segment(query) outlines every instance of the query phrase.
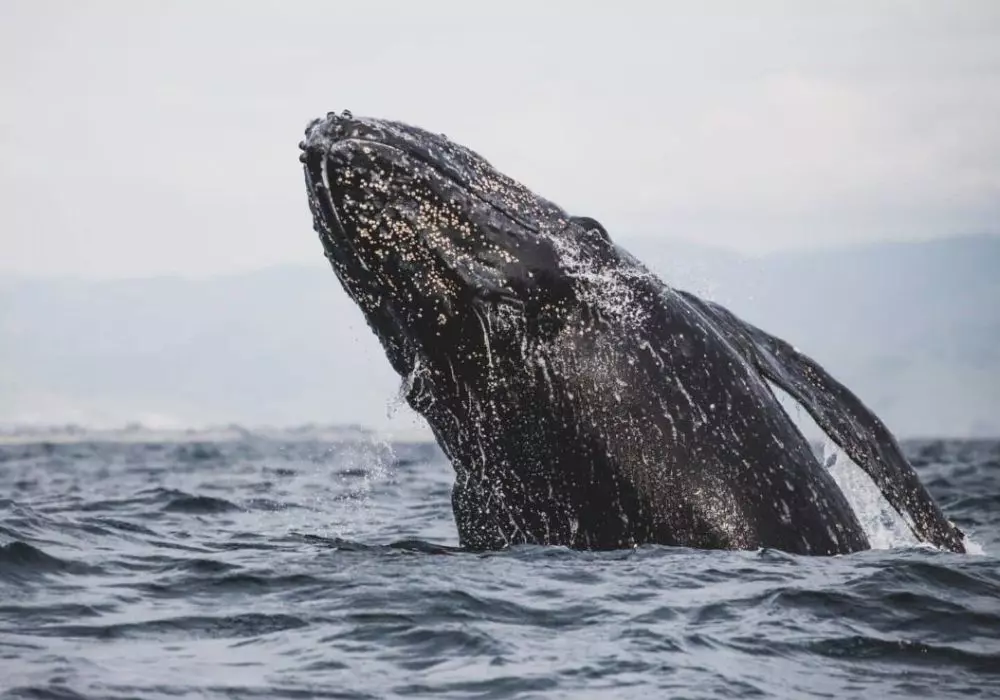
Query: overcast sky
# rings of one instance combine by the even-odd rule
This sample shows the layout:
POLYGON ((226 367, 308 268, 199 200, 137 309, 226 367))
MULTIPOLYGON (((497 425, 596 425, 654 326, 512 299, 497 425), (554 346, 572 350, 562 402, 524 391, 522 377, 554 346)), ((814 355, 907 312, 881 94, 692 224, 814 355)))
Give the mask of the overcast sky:
POLYGON ((885 239, 919 238, 1000 231, 1000 2, 700 2, 674 3, 494 2, 111 2, 7 0, 0 5, 0 179, 0 272, 118 277, 170 273, 205 275, 290 262, 323 262, 307 209, 296 144, 308 119, 334 109, 401 119, 444 133, 482 153, 500 168, 574 212, 599 217, 614 236, 674 237, 750 252, 885 239))

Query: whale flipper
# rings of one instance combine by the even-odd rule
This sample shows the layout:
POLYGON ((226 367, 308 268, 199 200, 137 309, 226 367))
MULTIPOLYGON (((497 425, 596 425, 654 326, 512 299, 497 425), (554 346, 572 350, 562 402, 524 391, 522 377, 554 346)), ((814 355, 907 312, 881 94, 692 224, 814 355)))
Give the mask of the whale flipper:
POLYGON ((860 467, 868 474, 888 501, 908 521, 918 539, 955 552, 964 552, 963 533, 946 519, 903 454, 895 438, 883 423, 860 399, 813 360, 786 342, 740 319, 727 309, 715 303, 703 300, 688 292, 677 291, 697 310, 726 331, 729 338, 751 363, 767 378, 801 404, 820 427, 860 467))

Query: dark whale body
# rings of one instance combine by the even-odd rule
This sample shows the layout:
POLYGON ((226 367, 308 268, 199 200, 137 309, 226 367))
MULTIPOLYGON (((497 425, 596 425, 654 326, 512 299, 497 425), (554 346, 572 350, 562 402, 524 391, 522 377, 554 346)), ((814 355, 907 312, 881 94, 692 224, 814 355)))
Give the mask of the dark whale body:
POLYGON ((457 472, 452 501, 461 545, 473 549, 493 549, 526 542, 605 550, 649 543, 706 548, 773 548, 804 554, 839 554, 868 548, 867 537, 842 492, 778 402, 768 381, 787 391, 874 481, 923 542, 963 552, 962 533, 945 519, 884 425, 848 390, 807 357, 717 305, 668 287, 618 246, 596 220, 573 216, 493 169, 483 158, 441 136, 396 122, 354 117, 347 112, 312 122, 300 147, 313 222, 334 270, 380 340, 394 369, 405 379, 407 403, 424 416, 457 472))

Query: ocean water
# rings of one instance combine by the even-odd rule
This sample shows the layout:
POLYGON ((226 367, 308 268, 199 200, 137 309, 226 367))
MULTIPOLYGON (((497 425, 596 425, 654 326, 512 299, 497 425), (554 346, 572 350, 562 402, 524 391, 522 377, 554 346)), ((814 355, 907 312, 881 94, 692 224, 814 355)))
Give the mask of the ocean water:
POLYGON ((1000 442, 910 441, 904 448, 946 513, 969 533, 981 553, 958 556, 908 544, 877 511, 865 518, 882 549, 834 558, 807 558, 774 551, 711 552, 652 546, 603 554, 530 546, 485 555, 459 551, 450 510, 451 468, 433 444, 389 444, 362 434, 330 441, 275 437, 208 442, 79 442, 0 445, 0 698, 775 698, 1000 697, 1000 442))

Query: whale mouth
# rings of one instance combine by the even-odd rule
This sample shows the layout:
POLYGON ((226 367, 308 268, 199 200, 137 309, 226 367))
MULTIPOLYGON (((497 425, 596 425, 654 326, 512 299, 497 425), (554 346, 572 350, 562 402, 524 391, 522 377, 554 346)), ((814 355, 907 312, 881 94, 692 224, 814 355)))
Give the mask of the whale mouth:
POLYGON ((328 253, 335 253, 339 246, 346 246, 350 251, 351 257, 364 267, 363 260, 350 238, 337 209, 329 175, 329 152, 311 148, 304 152, 299 159, 305 164, 307 184, 313 202, 324 228, 323 232, 331 239, 325 247, 328 253))
POLYGON ((310 184, 324 219, 330 226, 335 228, 342 236, 346 236, 346 232, 341 221, 332 198, 328 172, 327 157, 324 152, 316 150, 304 152, 301 159, 305 164, 310 184))

